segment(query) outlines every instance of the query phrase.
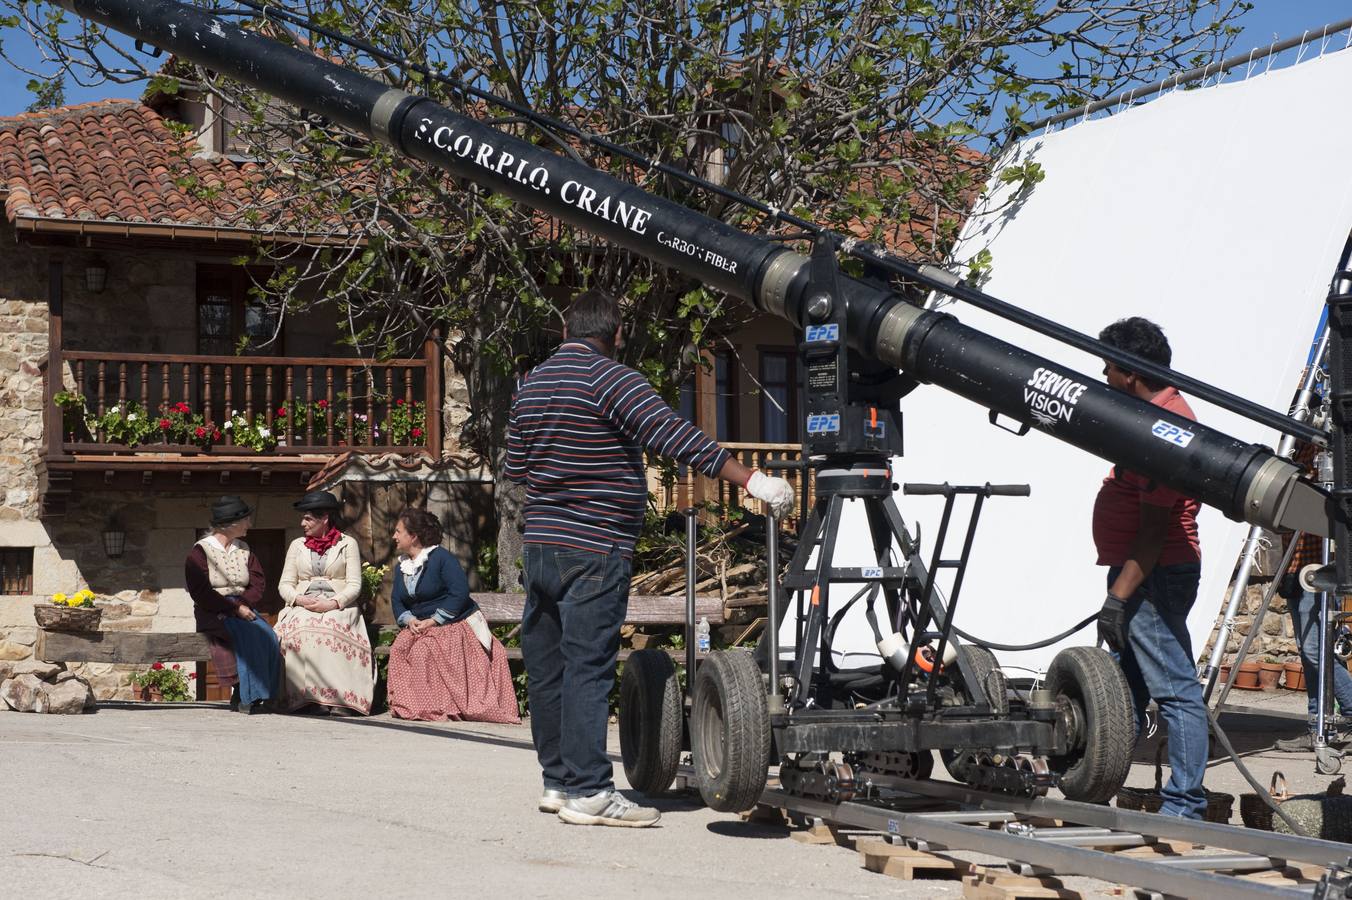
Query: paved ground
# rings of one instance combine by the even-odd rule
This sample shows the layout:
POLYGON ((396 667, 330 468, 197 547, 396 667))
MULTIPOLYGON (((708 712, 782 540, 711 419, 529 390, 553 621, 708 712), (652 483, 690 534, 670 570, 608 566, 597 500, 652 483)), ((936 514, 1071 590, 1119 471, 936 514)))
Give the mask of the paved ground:
MULTIPOLYGON (((787 838, 785 829, 739 822, 680 797, 663 803, 663 827, 646 831, 571 827, 533 810, 538 785, 527 727, 403 723, 386 718, 337 720, 229 714, 223 707, 187 705, 148 707, 105 706, 92 716, 62 717, 0 713, 0 767, 5 793, 0 809, 0 895, 20 897, 352 897, 386 893, 419 898, 485 890, 506 897, 736 897, 960 896, 954 882, 902 882, 862 870, 856 854, 843 848, 805 846, 787 838)), ((1298 697, 1286 693, 1258 698, 1260 708, 1276 716, 1250 717, 1233 733, 1262 779, 1280 766, 1300 790, 1323 787, 1330 779, 1313 775, 1313 756, 1265 754, 1257 748, 1300 728, 1298 697)), ((1229 765, 1216 765, 1207 785, 1237 794, 1246 789, 1229 765)), ((1149 784, 1152 768, 1142 763, 1133 771, 1132 784, 1149 784)), ((1097 894, 1109 886, 1075 878, 1071 886, 1097 894)), ((1137 757, 1154 758, 1147 745, 1137 757)))

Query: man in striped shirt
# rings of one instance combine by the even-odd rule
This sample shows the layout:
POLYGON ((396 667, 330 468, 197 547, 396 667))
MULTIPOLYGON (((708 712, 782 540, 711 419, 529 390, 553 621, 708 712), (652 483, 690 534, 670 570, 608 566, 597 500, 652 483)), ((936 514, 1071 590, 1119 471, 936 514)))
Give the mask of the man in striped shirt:
POLYGON ((659 821, 657 810, 637 806, 614 790, 612 766, 606 754, 609 694, 613 686, 620 628, 625 618, 634 547, 641 528, 648 495, 643 450, 665 455, 704 474, 740 484, 780 517, 792 511, 793 491, 787 481, 749 470, 664 403, 640 373, 613 360, 621 336, 619 302, 602 291, 589 291, 576 298, 565 317, 564 341, 553 356, 522 378, 511 409, 505 476, 527 486, 523 559, 526 598, 521 637, 527 676, 532 735, 543 772, 544 792, 538 807, 570 823, 644 827, 659 821))

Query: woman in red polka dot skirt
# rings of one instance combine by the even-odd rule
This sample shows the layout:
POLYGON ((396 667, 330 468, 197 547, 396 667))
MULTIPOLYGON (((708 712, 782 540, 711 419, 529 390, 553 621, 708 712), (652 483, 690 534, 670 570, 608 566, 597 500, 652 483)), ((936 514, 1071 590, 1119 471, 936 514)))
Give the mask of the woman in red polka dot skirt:
POLYGON ((388 698, 391 711, 398 718, 428 721, 451 720, 519 723, 517 704, 504 647, 492 635, 483 614, 469 596, 468 581, 456 557, 441 545, 442 530, 437 518, 424 510, 410 508, 400 514, 392 536, 401 557, 393 578, 392 607, 401 631, 391 648, 388 667, 388 698))

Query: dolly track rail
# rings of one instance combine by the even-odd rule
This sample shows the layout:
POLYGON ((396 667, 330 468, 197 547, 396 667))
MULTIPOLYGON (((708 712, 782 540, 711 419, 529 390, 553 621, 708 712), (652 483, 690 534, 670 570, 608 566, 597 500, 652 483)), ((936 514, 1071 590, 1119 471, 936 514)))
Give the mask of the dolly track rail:
POLYGON ((1014 797, 974 790, 963 785, 868 775, 861 780, 889 793, 879 802, 852 801, 837 803, 791 795, 776 787, 765 790, 761 804, 848 826, 899 836, 927 850, 960 850, 994 855, 1040 873, 1085 876, 1176 896, 1223 896, 1229 898, 1310 898, 1311 887, 1268 884, 1221 872, 1283 868, 1287 863, 1327 866, 1346 864, 1350 848, 1340 843, 1130 811, 1065 800, 1014 797), (1094 848, 1148 844, 1153 839, 1188 841, 1231 852, 1218 856, 1143 859, 1094 848), (1016 823, 1022 819, 1056 819, 1085 828, 1031 829, 1027 835, 966 824, 988 822, 1016 823), (901 811, 884 805, 887 799, 912 800, 919 798, 960 804, 960 814, 901 811))

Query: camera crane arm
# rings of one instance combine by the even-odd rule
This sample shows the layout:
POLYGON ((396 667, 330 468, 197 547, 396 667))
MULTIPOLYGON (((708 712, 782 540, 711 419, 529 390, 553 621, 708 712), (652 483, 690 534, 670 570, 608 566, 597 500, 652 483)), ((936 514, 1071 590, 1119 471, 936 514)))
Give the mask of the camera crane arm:
MULTIPOLYGON (((1260 445, 1249 444, 1130 396, 1094 379, 966 326, 949 314, 918 308, 893 292, 841 275, 835 298, 811 291, 809 258, 454 112, 442 106, 174 0, 58 0, 67 10, 166 50, 388 144, 398 151, 565 221, 804 327, 828 321, 843 310, 849 347, 864 359, 905 371, 912 378, 937 385, 990 409, 1217 507, 1229 517, 1272 528, 1328 534, 1326 494, 1302 478, 1298 468, 1260 445)), ((918 277, 940 290, 973 292, 942 272, 925 266, 918 277)))

